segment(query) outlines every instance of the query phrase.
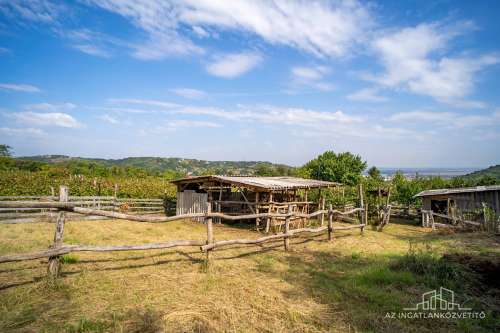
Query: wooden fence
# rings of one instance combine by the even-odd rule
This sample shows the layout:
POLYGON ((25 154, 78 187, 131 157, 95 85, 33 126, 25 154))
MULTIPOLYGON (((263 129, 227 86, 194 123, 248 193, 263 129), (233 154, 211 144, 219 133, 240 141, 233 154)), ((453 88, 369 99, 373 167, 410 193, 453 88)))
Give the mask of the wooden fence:
MULTIPOLYGON (((67 201, 82 207, 91 208, 100 210, 125 212, 133 214, 153 214, 164 213, 166 208, 163 199, 153 199, 117 198, 113 196, 69 196, 67 201)), ((38 208, 33 206, 31 207, 18 207, 0 208, 0 223, 25 223, 45 221, 46 222, 54 222, 58 214, 57 209, 44 207, 38 208)), ((0 196, 0 201, 11 203, 28 200, 35 203, 46 202, 54 202, 60 198, 56 196, 0 196)), ((66 220, 88 220, 103 219, 102 216, 89 215, 85 216, 71 212, 66 213, 66 220)))
POLYGON ((290 248, 290 238, 301 233, 310 233, 315 234, 328 231, 328 239, 332 241, 332 234, 337 230, 345 230, 359 228, 362 234, 366 223, 366 211, 363 207, 345 211, 333 210, 331 204, 328 210, 319 210, 310 214, 292 212, 290 205, 287 213, 263 213, 243 215, 228 215, 216 212, 212 212, 208 204, 206 213, 192 213, 173 216, 158 216, 136 215, 78 206, 76 202, 69 202, 68 187, 61 186, 60 190, 59 201, 50 202, 34 201, 0 201, 0 208, 41 208, 57 210, 57 216, 53 246, 46 250, 28 253, 0 256, 0 263, 29 260, 44 258, 49 258, 48 273, 50 277, 58 277, 61 267, 60 256, 68 253, 85 251, 92 252, 124 251, 137 250, 163 249, 184 246, 198 246, 202 252, 206 253, 207 262, 209 261, 211 251, 224 246, 258 244, 279 239, 284 239, 284 247, 287 252, 290 248), (69 212, 87 215, 101 216, 140 222, 158 223, 193 218, 203 218, 206 225, 207 235, 206 239, 200 240, 173 240, 165 242, 136 245, 104 246, 74 245, 67 245, 63 243, 64 228, 66 216, 69 212), (241 239, 214 241, 212 221, 215 217, 226 220, 234 220, 264 218, 285 218, 284 232, 255 239, 241 239), (328 215, 328 224, 313 228, 302 228, 290 230, 290 220, 295 217, 308 219, 328 215), (333 222, 336 216, 345 216, 358 213, 360 218, 359 224, 347 226, 340 226, 334 227, 333 222))
POLYGON ((480 228, 484 225, 479 222, 466 220, 456 216, 451 216, 434 212, 430 210, 421 210, 422 222, 422 227, 429 227, 434 230, 439 227, 444 228, 464 228, 469 227, 476 228, 480 228), (451 223, 440 223, 435 221, 439 218, 451 223))

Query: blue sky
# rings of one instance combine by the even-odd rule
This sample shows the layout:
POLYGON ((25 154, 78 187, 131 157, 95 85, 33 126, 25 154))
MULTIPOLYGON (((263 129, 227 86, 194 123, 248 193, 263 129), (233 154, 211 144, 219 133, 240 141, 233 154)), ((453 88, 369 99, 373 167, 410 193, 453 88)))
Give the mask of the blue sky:
POLYGON ((44 0, 0 1, 0 142, 10 144, 18 155, 49 154, 112 158, 135 156, 181 157, 216 160, 263 160, 299 165, 326 150, 349 151, 361 155, 370 165, 410 167, 480 167, 500 163, 500 83, 500 1, 394 1, 369 2, 347 1, 188 1, 86 0, 70 2, 44 0))

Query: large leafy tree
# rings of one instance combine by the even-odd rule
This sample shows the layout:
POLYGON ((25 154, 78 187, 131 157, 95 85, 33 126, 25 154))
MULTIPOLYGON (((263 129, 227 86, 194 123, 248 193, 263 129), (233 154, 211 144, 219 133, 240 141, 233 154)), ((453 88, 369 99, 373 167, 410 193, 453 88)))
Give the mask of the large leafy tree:
POLYGON ((362 160, 359 155, 354 155, 349 152, 345 152, 337 154, 332 151, 327 151, 305 164, 302 168, 300 174, 314 179, 338 182, 349 185, 354 185, 360 182, 362 176, 361 175, 366 166, 366 162, 362 160))
POLYGON ((9 146, 4 144, 0 144, 0 157, 7 157, 11 156, 11 152, 12 148, 9 146))

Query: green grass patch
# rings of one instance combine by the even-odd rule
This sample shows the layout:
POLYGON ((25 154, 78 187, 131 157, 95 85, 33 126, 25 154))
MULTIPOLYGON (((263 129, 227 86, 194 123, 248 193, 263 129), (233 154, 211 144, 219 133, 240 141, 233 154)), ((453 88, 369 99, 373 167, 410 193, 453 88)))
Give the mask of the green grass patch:
POLYGON ((66 325, 65 329, 67 333, 84 333, 88 332, 97 333, 105 332, 109 326, 106 322, 98 320, 91 320, 86 318, 82 318, 76 323, 66 325))
POLYGON ((74 264, 79 262, 79 258, 75 255, 70 254, 66 254, 60 257, 60 262, 64 264, 74 264))

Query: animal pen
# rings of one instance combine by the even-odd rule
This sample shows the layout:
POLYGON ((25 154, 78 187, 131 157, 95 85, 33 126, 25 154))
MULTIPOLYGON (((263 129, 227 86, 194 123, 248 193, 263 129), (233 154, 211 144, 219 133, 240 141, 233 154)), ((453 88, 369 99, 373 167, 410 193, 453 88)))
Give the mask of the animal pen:
MULTIPOLYGON (((96 252, 129 251, 161 249, 190 246, 199 248, 201 252, 206 254, 206 262, 210 262, 211 252, 219 248, 234 245, 242 245, 259 244, 282 239, 285 251, 291 248, 290 239, 299 234, 317 234, 327 232, 328 240, 332 240, 333 233, 339 230, 359 229, 362 234, 366 223, 366 210, 363 206, 362 190, 360 199, 361 207, 346 211, 336 210, 330 205, 328 209, 323 209, 323 199, 317 210, 310 212, 313 203, 307 200, 293 201, 298 199, 294 191, 298 188, 285 190, 284 185, 280 188, 275 188, 267 192, 267 212, 260 211, 260 199, 254 199, 257 204, 253 205, 244 204, 245 210, 237 211, 224 207, 224 203, 216 207, 221 211, 213 212, 212 207, 213 202, 207 201, 205 212, 194 212, 178 214, 174 216, 156 215, 143 215, 129 214, 95 208, 83 207, 77 202, 69 202, 68 187, 61 186, 58 201, 0 201, 0 209, 49 209, 57 211, 53 244, 48 249, 27 253, 0 256, 0 263, 48 258, 48 275, 53 278, 58 276, 61 269, 61 256, 73 252, 96 252), (134 245, 104 245, 100 246, 72 244, 64 244, 64 228, 68 213, 96 216, 126 220, 133 222, 157 223, 196 218, 202 220, 206 226, 206 239, 192 239, 172 240, 159 243, 154 243, 134 245), (271 226, 271 221, 282 221, 282 229, 274 234, 252 239, 215 240, 213 229, 213 219, 232 221, 248 221, 255 220, 258 226, 260 221, 266 220, 266 229, 271 226), (333 221, 353 214, 359 216, 359 224, 335 226, 333 221), (319 217, 322 224, 314 227, 302 225, 291 221, 307 221, 319 217), (325 215, 327 218, 327 225, 323 225, 325 215)), ((330 186, 334 183, 315 182, 308 182, 301 185, 305 193, 314 186, 319 187, 330 186)), ((219 193, 224 191, 224 186, 219 185, 219 193)), ((50 220, 40 220, 40 222, 50 222, 50 220)), ((185 186, 197 186, 190 183, 185 186)), ((259 188, 255 184, 254 189, 259 188)), ((234 200, 225 200, 230 202, 234 200)))
POLYGON ((437 227, 459 228, 470 227, 481 228, 489 231, 496 232, 500 232, 500 185, 495 185, 491 186, 480 186, 467 188, 445 189, 438 189, 422 191, 415 196, 422 199, 422 225, 434 228, 437 227))
MULTIPOLYGON (((213 211, 230 215, 258 214, 265 212, 269 214, 278 213, 285 213, 291 206, 291 213, 307 214, 315 208, 316 210, 325 209, 325 199, 321 192, 322 189, 341 186, 339 183, 292 177, 255 177, 233 176, 216 176, 212 175, 186 178, 171 182, 177 186, 177 205, 176 210, 177 214, 192 213, 205 213, 208 206, 213 211), (318 190, 317 201, 311 201, 309 194, 313 190, 318 190)), ((284 218, 266 218, 264 222, 260 217, 253 219, 257 230, 263 229, 266 233, 272 230, 280 229, 284 223, 284 218)), ((291 222, 293 226, 306 226, 309 222, 304 218, 296 217, 291 222)), ((324 218, 320 216, 322 223, 324 218)))

